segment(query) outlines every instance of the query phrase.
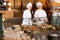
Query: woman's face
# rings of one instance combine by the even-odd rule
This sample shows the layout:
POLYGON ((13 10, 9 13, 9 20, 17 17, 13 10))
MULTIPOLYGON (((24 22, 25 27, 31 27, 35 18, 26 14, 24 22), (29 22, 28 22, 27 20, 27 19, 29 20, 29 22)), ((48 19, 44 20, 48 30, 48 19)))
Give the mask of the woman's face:
POLYGON ((42 9, 42 6, 40 5, 37 6, 38 9, 42 9))
POLYGON ((39 6, 36 8, 41 9, 42 9, 42 6, 39 6))
POLYGON ((31 10, 32 8, 32 6, 29 6, 28 9, 31 10))

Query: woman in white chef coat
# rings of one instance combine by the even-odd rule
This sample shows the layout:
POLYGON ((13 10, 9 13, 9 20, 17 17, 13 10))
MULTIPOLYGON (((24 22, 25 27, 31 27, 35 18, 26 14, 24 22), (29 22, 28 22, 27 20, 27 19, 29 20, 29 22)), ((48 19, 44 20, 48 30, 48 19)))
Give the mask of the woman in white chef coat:
POLYGON ((27 5, 27 9, 23 12, 23 20, 22 25, 32 25, 31 14, 31 12, 30 12, 32 8, 32 3, 28 3, 27 5))
POLYGON ((43 5, 41 2, 37 2, 37 8, 39 8, 35 11, 35 15, 34 16, 37 20, 37 25, 43 24, 47 22, 48 20, 47 21, 47 16, 46 12, 42 9, 43 5))
POLYGON ((55 8, 55 11, 52 12, 52 24, 57 26, 60 25, 60 13, 59 8, 55 8))

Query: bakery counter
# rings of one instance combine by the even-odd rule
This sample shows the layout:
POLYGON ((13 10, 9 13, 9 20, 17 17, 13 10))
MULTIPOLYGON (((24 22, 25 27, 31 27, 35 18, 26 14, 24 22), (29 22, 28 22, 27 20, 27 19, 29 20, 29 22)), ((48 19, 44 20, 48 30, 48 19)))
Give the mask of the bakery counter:
POLYGON ((54 27, 56 26, 46 24, 44 25, 39 25, 41 26, 34 25, 30 26, 24 25, 13 25, 10 27, 3 28, 4 34, 4 38, 3 36, 4 40, 9 40, 7 39, 11 40, 13 39, 16 40, 23 40, 21 39, 26 40, 28 39, 31 40, 35 39, 36 40, 49 40, 48 37, 48 35, 55 33, 56 33, 60 32, 60 31, 59 31, 54 27), (26 38, 27 39, 25 39, 25 38, 26 38))
POLYGON ((13 40, 22 40, 23 39, 24 40, 25 39, 25 40, 27 40, 27 39, 25 39, 25 37, 27 37, 28 36, 29 38, 28 38, 29 40, 33 40, 34 38, 35 40, 48 40, 48 35, 52 34, 52 33, 57 33, 59 30, 58 29, 59 27, 57 28, 58 27, 50 24, 37 25, 33 23, 33 25, 21 25, 20 20, 22 22, 22 19, 19 18, 8 19, 8 20, 7 19, 4 21, 4 23, 3 23, 3 32, 5 33, 3 35, 5 36, 3 38, 4 38, 4 40, 8 40, 9 38, 11 40, 13 39, 13 40), (24 39, 23 38, 24 38, 24 39))

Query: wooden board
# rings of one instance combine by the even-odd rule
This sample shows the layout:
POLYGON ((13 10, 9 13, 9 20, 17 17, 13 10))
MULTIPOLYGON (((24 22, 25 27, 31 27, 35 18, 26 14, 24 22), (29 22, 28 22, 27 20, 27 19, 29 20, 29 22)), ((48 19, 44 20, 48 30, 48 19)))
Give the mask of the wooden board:
POLYGON ((2 13, 2 17, 3 19, 7 18, 5 19, 10 18, 14 18, 14 12, 18 12, 20 11, 14 9, 10 11, 6 10, 4 11, 0 10, 0 13, 2 13))
POLYGON ((14 18, 14 13, 12 12, 7 13, 3 14, 2 18, 3 16, 3 19, 7 18, 6 19, 10 18, 14 18))

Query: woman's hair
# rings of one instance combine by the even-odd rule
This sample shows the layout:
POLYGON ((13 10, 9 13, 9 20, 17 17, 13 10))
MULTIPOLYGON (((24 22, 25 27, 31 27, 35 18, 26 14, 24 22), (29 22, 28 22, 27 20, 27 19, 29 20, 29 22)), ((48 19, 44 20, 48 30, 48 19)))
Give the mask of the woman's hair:
POLYGON ((27 9, 30 5, 32 8, 32 3, 28 3, 27 5, 27 9))
POLYGON ((37 8, 39 6, 43 6, 42 2, 37 2, 37 8))

